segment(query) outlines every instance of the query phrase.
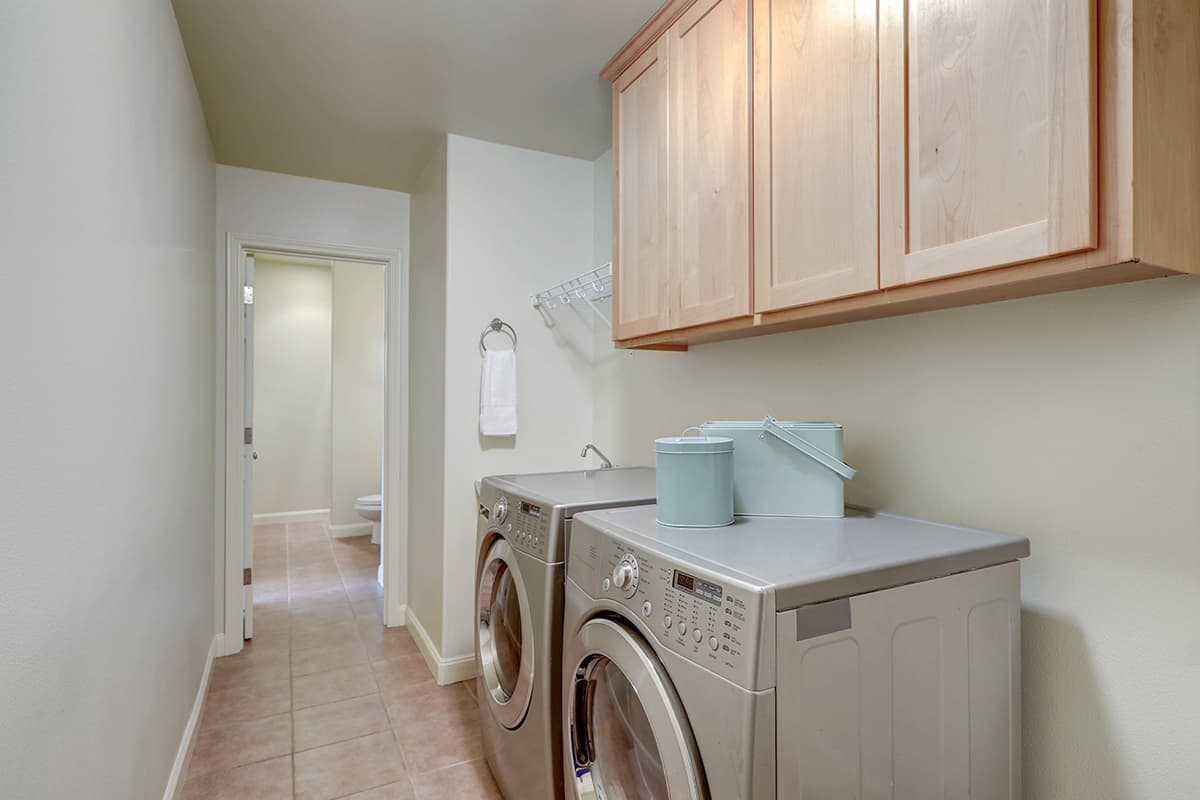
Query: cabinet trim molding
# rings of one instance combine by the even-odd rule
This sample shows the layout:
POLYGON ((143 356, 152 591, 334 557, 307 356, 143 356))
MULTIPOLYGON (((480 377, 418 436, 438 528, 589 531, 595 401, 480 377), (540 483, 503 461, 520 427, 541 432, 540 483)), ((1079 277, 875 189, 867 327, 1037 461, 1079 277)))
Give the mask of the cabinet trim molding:
POLYGON ((626 70, 645 52, 655 45, 659 38, 667 32, 676 21, 696 0, 668 0, 602 69, 600 73, 601 77, 610 82, 614 82, 626 70))

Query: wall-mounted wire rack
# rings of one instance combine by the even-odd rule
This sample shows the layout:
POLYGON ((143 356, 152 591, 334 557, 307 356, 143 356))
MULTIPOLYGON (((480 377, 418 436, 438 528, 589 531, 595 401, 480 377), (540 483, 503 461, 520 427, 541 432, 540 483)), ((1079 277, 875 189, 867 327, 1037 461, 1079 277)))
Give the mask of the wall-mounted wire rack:
POLYGON ((570 305, 576 303, 584 303, 608 325, 612 325, 609 319, 594 303, 612 296, 612 264, 608 263, 532 295, 530 299, 534 308, 548 312, 556 307, 570 305))

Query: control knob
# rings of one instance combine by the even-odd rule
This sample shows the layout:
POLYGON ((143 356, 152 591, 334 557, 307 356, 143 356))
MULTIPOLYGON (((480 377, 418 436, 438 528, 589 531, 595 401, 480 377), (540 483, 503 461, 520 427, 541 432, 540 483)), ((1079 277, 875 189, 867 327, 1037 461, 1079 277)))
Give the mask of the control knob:
POLYGON ((612 585, 627 597, 631 597, 635 594, 638 584, 638 564, 636 556, 626 553, 614 568, 612 574, 612 585))
POLYGON ((493 520, 496 525, 503 523, 507 516, 509 511, 509 502, 506 496, 500 496, 496 501, 493 508, 493 520))

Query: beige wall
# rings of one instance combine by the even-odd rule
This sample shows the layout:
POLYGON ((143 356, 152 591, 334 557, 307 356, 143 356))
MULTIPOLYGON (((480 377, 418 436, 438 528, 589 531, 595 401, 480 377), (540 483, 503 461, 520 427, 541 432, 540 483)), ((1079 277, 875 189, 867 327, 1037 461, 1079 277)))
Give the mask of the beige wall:
POLYGON ((409 615, 424 627, 435 648, 442 650, 442 632, 444 541, 444 488, 446 264, 446 203, 447 151, 444 141, 423 171, 412 196, 411 338, 409 399, 410 403, 410 450, 412 462, 416 467, 407 475, 410 502, 407 565, 409 580, 409 615))
POLYGON ((0 5, 0 224, 6 263, 0 270, 0 408, 0 498, 5 512, 0 539, 0 798, 90 798, 161 798, 195 700, 213 636, 213 404, 214 344, 213 248, 214 168, 207 130, 170 4, 153 0, 114 0, 97 3, 6 2, 0 5))
MULTIPOLYGON (((654 438, 712 418, 753 419, 769 413, 784 419, 833 420, 846 424, 847 460, 860 471, 848 488, 848 500, 913 515, 1027 535, 1033 554, 1023 565, 1024 796, 1029 800, 1084 798, 1186 800, 1200 787, 1200 635, 1195 618, 1200 598, 1200 278, 1182 277, 697 347, 687 353, 620 353, 600 338, 595 382, 595 439, 621 461, 652 463, 654 438)), ((597 218, 610 214, 605 188, 598 190, 597 218)), ((610 182, 607 165, 597 165, 597 184, 610 182)))
POLYGON ((549 328, 529 303, 530 294, 592 267, 592 162, 451 136, 426 176, 414 209, 414 304, 423 310, 414 316, 414 383, 432 381, 413 401, 413 427, 441 424, 439 442, 413 431, 414 456, 422 466, 443 459, 441 478, 413 475, 421 490, 412 490, 415 518, 412 527, 413 590, 410 610, 429 634, 443 659, 469 662, 472 657, 476 520, 474 482, 487 474, 581 468, 578 452, 591 433, 591 318, 568 310, 549 328), (518 361, 519 434, 515 437, 482 438, 478 432, 480 361, 479 334, 488 322, 497 315, 514 326, 519 336, 518 361), (417 508, 441 495, 441 510, 417 508), (437 573, 433 548, 440 548, 442 570, 437 573))
POLYGON ((332 281, 329 261, 283 260, 260 255, 255 261, 254 348, 254 413, 255 449, 259 456, 254 466, 254 514, 263 514, 327 509, 331 508, 332 462, 331 385, 332 381, 332 281))
POLYGON ((472 654, 476 523, 474 480, 490 474, 583 468, 578 451, 590 439, 592 426, 590 313, 560 312, 555 326, 549 329, 529 303, 530 294, 592 267, 592 162, 453 136, 448 141, 448 216, 446 338, 445 591, 443 653, 448 657, 472 654), (497 316, 511 323, 518 332, 518 393, 519 433, 514 439, 481 437, 478 432, 480 363, 479 336, 484 324, 497 316))
MULTIPOLYGON (((353 509, 358 496, 380 493, 382 479, 384 396, 384 268, 380 265, 344 262, 332 262, 332 343, 331 518, 334 526, 370 526, 353 509)), ((354 532, 344 527, 342 532, 354 532)))

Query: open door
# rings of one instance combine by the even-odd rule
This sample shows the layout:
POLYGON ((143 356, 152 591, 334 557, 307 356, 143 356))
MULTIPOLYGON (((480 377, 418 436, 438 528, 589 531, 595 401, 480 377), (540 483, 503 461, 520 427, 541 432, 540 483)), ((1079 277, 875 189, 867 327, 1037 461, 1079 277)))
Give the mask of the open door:
POLYGON ((243 593, 243 637, 248 640, 253 638, 253 554, 254 549, 253 498, 253 465, 258 456, 254 449, 253 437, 254 379, 253 294, 254 256, 247 253, 245 261, 245 276, 243 292, 243 313, 244 317, 243 356, 244 371, 243 382, 243 417, 244 421, 243 456, 243 593))

